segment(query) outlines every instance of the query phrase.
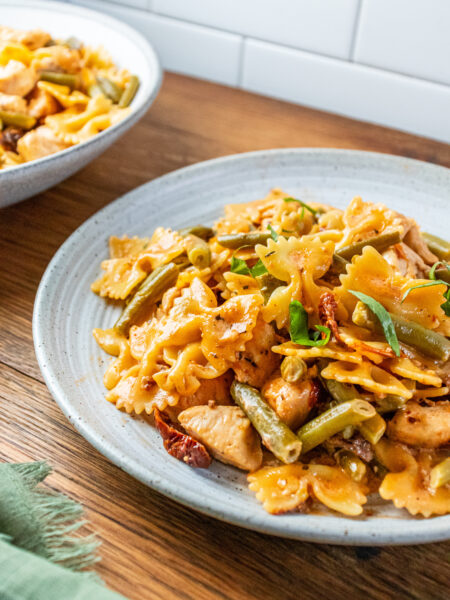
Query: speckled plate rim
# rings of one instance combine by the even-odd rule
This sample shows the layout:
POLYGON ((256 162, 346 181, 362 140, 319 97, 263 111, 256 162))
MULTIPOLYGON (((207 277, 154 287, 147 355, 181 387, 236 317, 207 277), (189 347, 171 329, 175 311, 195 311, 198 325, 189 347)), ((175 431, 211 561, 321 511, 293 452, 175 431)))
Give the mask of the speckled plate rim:
POLYGON ((71 161, 76 153, 83 152, 87 147, 91 147, 101 143, 104 138, 117 134, 119 136, 123 134, 143 116, 156 97, 161 86, 163 75, 158 56, 152 45, 135 29, 113 17, 95 10, 69 3, 65 3, 47 0, 0 0, 0 8, 5 5, 26 9, 27 6, 48 9, 69 15, 75 14, 95 21, 99 21, 103 24, 127 37, 131 38, 146 59, 150 72, 154 74, 154 83, 149 86, 148 93, 139 100, 135 105, 131 104, 132 112, 117 123, 98 133, 93 137, 85 141, 50 155, 24 163, 9 169, 0 170, 0 184, 6 185, 21 174, 47 167, 48 168, 55 168, 51 163, 71 161))
POLYGON ((350 519, 338 516, 298 515, 294 525, 287 526, 286 517, 266 514, 262 517, 252 514, 251 510, 238 511, 232 506, 227 508, 221 501, 205 503, 195 493, 187 490, 180 484, 153 475, 138 465, 134 464, 109 441, 98 437, 87 422, 80 418, 69 397, 65 394, 51 358, 51 340, 46 336, 45 323, 42 318, 44 306, 52 293, 54 272, 76 246, 88 229, 107 215, 111 216, 130 208, 134 197, 139 197, 144 187, 148 193, 162 182, 166 185, 199 176, 206 170, 219 165, 226 168, 236 161, 251 160, 256 157, 269 160, 276 155, 287 157, 293 154, 300 160, 306 156, 328 154, 338 160, 343 157, 364 161, 372 160, 389 169, 398 169, 404 175, 405 169, 412 170, 417 179, 422 172, 424 180, 444 178, 450 189, 450 170, 417 160, 378 153, 353 150, 293 148, 268 150, 232 155, 195 164, 169 173, 133 190, 102 209, 91 217, 74 232, 58 250, 49 264, 42 278, 36 296, 33 317, 33 336, 37 360, 45 381, 52 395, 70 422, 95 448, 120 468, 153 489, 174 500, 199 512, 226 522, 263 533, 300 540, 345 545, 401 545, 430 543, 450 539, 450 515, 427 519, 405 518, 350 519))

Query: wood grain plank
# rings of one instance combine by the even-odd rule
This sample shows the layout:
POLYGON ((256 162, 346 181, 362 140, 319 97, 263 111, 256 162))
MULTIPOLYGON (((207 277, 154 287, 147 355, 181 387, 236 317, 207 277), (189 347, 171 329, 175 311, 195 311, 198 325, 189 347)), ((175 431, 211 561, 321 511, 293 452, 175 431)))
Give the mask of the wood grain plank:
POLYGON ((402 155, 450 166, 450 147, 433 141, 274 100, 222 86, 167 73, 160 96, 144 119, 103 155, 75 176, 48 191, 0 213, 0 459, 22 461, 48 458, 56 469, 48 484, 85 503, 90 523, 87 531, 95 531, 103 542, 98 572, 110 586, 131 599, 276 599, 359 598, 378 600, 388 598, 439 599, 446 596, 448 580, 450 544, 436 544, 424 547, 373 549, 343 548, 278 539, 221 523, 180 506, 144 486, 107 461, 75 431, 52 400, 43 382, 34 356, 31 323, 34 298, 40 278, 57 248, 84 220, 117 197, 148 180, 188 164, 232 153, 276 147, 333 147, 363 149, 402 155))
POLYGON ((86 531, 95 531, 102 542, 99 572, 110 586, 133 600, 164 598, 207 599, 213 598, 231 600, 242 598, 255 599, 341 598, 346 597, 379 600, 391 597, 424 599, 443 597, 447 580, 449 543, 426 546, 377 549, 357 549, 285 540, 248 531, 213 520, 179 505, 144 486, 110 463, 78 435, 53 401, 44 385, 9 367, 3 367, 0 397, 0 457, 4 460, 24 461, 49 458, 56 471, 48 480, 50 486, 68 494, 85 505, 90 524, 86 531), (414 565, 413 573, 407 565, 414 565))

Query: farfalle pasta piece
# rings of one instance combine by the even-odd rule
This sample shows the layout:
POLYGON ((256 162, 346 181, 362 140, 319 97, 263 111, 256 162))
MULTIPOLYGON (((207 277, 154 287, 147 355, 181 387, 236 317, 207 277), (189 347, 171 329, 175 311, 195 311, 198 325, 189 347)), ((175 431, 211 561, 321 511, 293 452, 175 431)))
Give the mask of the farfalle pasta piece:
POLYGON ((10 60, 14 60, 22 63, 29 66, 33 57, 33 52, 28 49, 25 45, 20 43, 11 41, 12 42, 0 42, 0 66, 6 66, 10 60))
POLYGON ((340 468, 316 464, 303 465, 296 463, 296 464, 262 468, 248 476, 249 489, 255 492, 257 499, 262 503, 265 510, 272 514, 278 514, 301 509, 310 495, 329 508, 336 511, 349 516, 356 516, 362 513, 362 507, 367 501, 365 486, 352 480, 340 468))
POLYGON ((182 237, 175 231, 169 228, 159 227, 155 229, 148 245, 140 256, 141 261, 148 261, 152 270, 158 266, 166 264, 182 254, 184 251, 184 242, 182 237))
POLYGON ((363 359, 359 353, 346 350, 337 344, 331 342, 325 346, 317 347, 300 347, 292 342, 287 342, 271 348, 274 353, 286 356, 296 356, 303 359, 318 358, 327 358, 355 363, 361 363, 363 359))
POLYGON ((417 366, 413 361, 406 357, 401 357, 399 358, 394 358, 388 359, 385 363, 386 368, 393 373, 407 379, 416 381, 424 385, 428 385, 437 387, 441 387, 442 381, 437 375, 435 371, 427 369, 423 366, 417 366))
POLYGON ((339 336, 346 346, 350 348, 361 357, 364 357, 377 364, 379 364, 387 358, 394 357, 395 355, 391 347, 385 342, 366 340, 360 328, 350 326, 339 328, 339 336))
POLYGON ((315 282, 326 273, 332 262, 334 245, 332 241, 322 242, 313 236, 304 236, 300 239, 292 236, 288 239, 280 236, 277 241, 269 239, 266 246, 257 245, 255 249, 256 253, 271 275, 282 281, 286 282, 287 286, 281 286, 274 291, 263 311, 263 316, 267 323, 275 320, 278 328, 286 327, 289 320, 289 305, 292 300, 301 300, 306 308, 318 305, 321 294, 328 290, 315 282))
POLYGON ((430 388, 415 390, 414 393, 414 399, 420 400, 422 399, 437 398, 441 397, 446 396, 450 393, 450 388, 446 386, 436 388, 430 388))
POLYGON ((87 95, 77 90, 71 91, 70 87, 40 80, 37 84, 37 88, 46 92, 56 99, 65 109, 76 105, 87 105, 90 99, 87 95))
POLYGON ((141 267, 138 261, 134 261, 127 258, 109 259, 102 262, 101 267, 105 272, 103 276, 94 282, 91 286, 92 291, 98 294, 102 297, 107 297, 113 299, 126 299, 129 295, 145 278, 148 272, 141 267))
POLYGON ((355 242, 367 239, 380 234, 395 231, 405 232, 404 223, 404 219, 397 213, 389 209, 381 203, 376 204, 368 202, 364 202, 361 197, 357 196, 350 203, 342 216, 342 220, 344 227, 343 236, 337 245, 337 249, 355 242))
POLYGON ((367 390, 376 394, 392 394, 409 400, 413 394, 404 384, 390 373, 367 361, 364 360, 359 364, 341 361, 336 361, 330 362, 326 368, 321 371, 321 376, 327 379, 331 379, 343 383, 357 384, 367 390))
POLYGON ((150 238, 140 238, 136 236, 130 238, 126 236, 119 238, 115 236, 111 236, 109 240, 109 250, 111 259, 119 258, 123 258, 136 255, 142 253, 148 246, 150 242, 150 238))
POLYGON ((382 304, 390 312, 396 314, 408 320, 416 322, 429 329, 437 329, 445 335, 450 335, 450 317, 446 316, 442 308, 444 286, 431 286, 413 290, 402 303, 402 298, 406 291, 411 287, 430 282, 425 280, 405 278, 397 271, 372 247, 366 246, 360 256, 353 257, 352 264, 347 266, 347 274, 340 276, 342 286, 335 289, 335 293, 350 311, 354 310, 357 300, 348 290, 354 290, 362 292, 372 297, 382 304))
POLYGON ((130 349, 130 345, 127 339, 123 336, 119 334, 113 329, 93 329, 94 338, 102 349, 109 354, 117 357, 110 365, 106 371, 103 379, 105 387, 109 390, 115 387, 127 371, 136 364, 136 360, 132 355, 130 349))
POLYGON ((259 292, 259 287, 257 281, 253 277, 230 272, 226 272, 224 275, 224 280, 226 281, 226 285, 227 289, 230 293, 228 297, 235 295, 240 295, 253 294, 259 292))
POLYGON ((434 489, 429 486, 429 476, 434 461, 432 452, 422 451, 415 457, 404 445, 383 439, 375 447, 376 455, 379 461, 391 471, 385 476, 379 489, 379 494, 383 499, 392 501, 397 508, 404 508, 414 515, 420 514, 425 517, 433 515, 442 515, 450 512, 450 486, 447 485, 434 489))

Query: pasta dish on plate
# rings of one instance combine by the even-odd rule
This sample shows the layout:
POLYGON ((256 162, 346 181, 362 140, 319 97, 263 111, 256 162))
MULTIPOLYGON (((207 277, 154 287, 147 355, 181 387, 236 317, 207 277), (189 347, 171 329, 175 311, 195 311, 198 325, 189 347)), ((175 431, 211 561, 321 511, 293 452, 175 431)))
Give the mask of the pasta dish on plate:
POLYGON ((159 226, 149 238, 110 237, 110 258, 101 263, 103 274, 91 287, 99 296, 125 304, 121 316, 110 329, 94 329, 94 336, 101 348, 114 357, 104 376, 108 400, 125 412, 148 416, 159 432, 168 453, 192 467, 208 468, 213 458, 247 472, 250 488, 269 513, 307 512, 319 504, 348 516, 362 515, 369 494, 375 494, 412 514, 426 517, 450 513, 450 263, 450 243, 421 231, 416 221, 384 206, 354 198, 345 210, 302 200, 275 188, 265 199, 225 206, 224 215, 211 227, 196 225, 177 231, 159 226))
POLYGON ((90 139, 98 133, 117 123, 130 113, 129 106, 139 87, 138 78, 124 69, 118 69, 105 49, 89 47, 73 37, 66 40, 54 40, 50 34, 39 29, 28 31, 23 31, 0 25, 0 170, 50 155, 90 139))

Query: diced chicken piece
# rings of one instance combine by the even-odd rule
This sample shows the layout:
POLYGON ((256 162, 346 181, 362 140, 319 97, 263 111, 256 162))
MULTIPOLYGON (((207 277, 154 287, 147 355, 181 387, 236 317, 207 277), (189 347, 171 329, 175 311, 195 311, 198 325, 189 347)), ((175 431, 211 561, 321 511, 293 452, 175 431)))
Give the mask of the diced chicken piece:
POLYGON ((59 139, 49 127, 45 126, 40 126, 21 137, 17 144, 17 150, 21 157, 26 161, 34 160, 57 152, 69 147, 70 145, 59 139))
POLYGON ((249 420, 241 409, 236 406, 219 406, 211 407, 206 405, 188 408, 178 416, 179 421, 188 434, 205 445, 212 455, 220 461, 247 471, 254 471, 260 467, 262 460, 262 451, 259 436, 253 428, 249 420))
POLYGON ((28 110, 29 114, 37 119, 39 119, 58 112, 58 103, 54 97, 46 91, 38 88, 35 88, 30 96, 28 110))
POLYGON ((192 406, 212 404, 223 405, 227 405, 231 404, 230 388, 233 378, 232 373, 228 372, 221 376, 213 379, 207 379, 201 380, 201 384, 198 390, 193 394, 189 396, 181 396, 177 405, 173 408, 180 412, 192 406))
POLYGON ((15 60, 11 60, 3 67, 0 66, 0 92, 11 95, 26 96, 33 88, 37 80, 37 75, 33 68, 26 67, 23 63, 15 60))
POLYGON ((409 246, 404 243, 400 243, 389 249, 382 254, 386 261, 404 276, 416 278, 428 277, 429 267, 419 255, 409 246))
POLYGON ((64 72, 74 74, 79 72, 82 65, 80 52, 76 49, 72 49, 65 46, 56 45, 45 48, 45 52, 39 53, 44 55, 36 57, 32 62, 32 66, 39 72, 45 70, 60 72, 64 72))
POLYGON ((422 406, 415 401, 411 401, 406 404, 404 408, 396 412, 394 418, 388 423, 387 434, 390 439, 412 446, 427 448, 436 448, 450 442, 450 401, 436 403, 434 406, 422 406))
POLYGON ((27 104, 25 100, 21 96, 17 95, 13 95, 2 93, 0 93, 0 110, 17 113, 23 114, 27 114, 27 104))
POLYGON ((429 249, 421 234, 419 227, 413 219, 409 219, 411 226, 405 236, 403 241, 413 250, 429 265, 433 265, 439 259, 429 249))
POLYGON ((259 318, 253 331, 253 338, 246 345, 245 351, 238 353, 237 361, 232 366, 238 381, 260 388, 267 379, 278 367, 280 363, 280 356, 271 352, 271 347, 276 344, 276 338, 274 328, 259 318))
POLYGON ((9 42, 15 42, 20 43, 26 46, 31 50, 34 50, 43 46, 51 40, 50 34, 40 29, 25 31, 15 29, 5 26, 0 25, 0 41, 9 42))
POLYGON ((298 383, 288 383, 282 377, 278 376, 268 380, 262 389, 262 394, 270 405, 275 411, 283 422, 293 429, 297 428, 304 423, 310 411, 317 402, 320 388, 314 380, 305 380, 298 383))

